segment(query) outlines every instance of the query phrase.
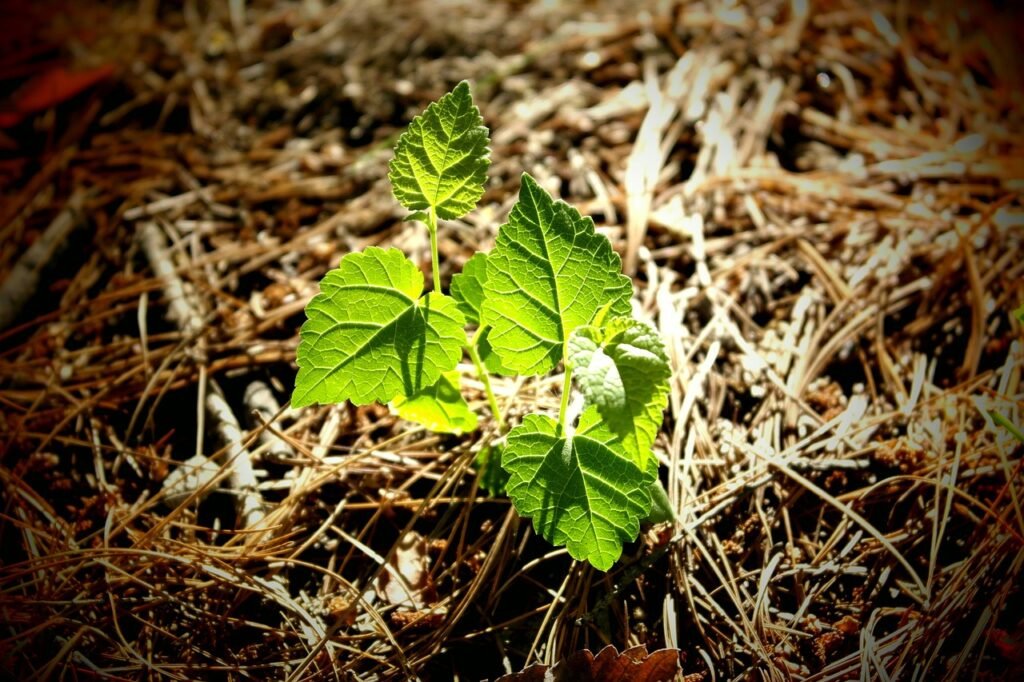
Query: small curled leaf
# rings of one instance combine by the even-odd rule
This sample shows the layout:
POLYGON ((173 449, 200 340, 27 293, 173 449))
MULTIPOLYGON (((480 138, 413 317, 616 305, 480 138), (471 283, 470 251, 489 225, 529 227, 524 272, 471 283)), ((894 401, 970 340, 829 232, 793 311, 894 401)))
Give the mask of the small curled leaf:
POLYGON ((398 396, 392 401, 392 405, 399 417, 419 424, 434 432, 460 434, 474 431, 478 424, 478 417, 469 407, 459 390, 460 376, 457 371, 446 372, 432 385, 411 396, 398 396))
POLYGON ((617 317, 605 322, 603 327, 586 326, 575 330, 568 344, 568 359, 573 368, 573 376, 589 405, 595 406, 606 424, 618 437, 623 448, 643 464, 648 457, 661 423, 669 392, 668 379, 671 373, 667 352, 657 330, 645 323, 631 318, 617 317))
POLYGON ((483 252, 477 252, 466 263, 461 272, 454 275, 451 282, 450 293, 455 300, 469 323, 476 324, 480 321, 484 297, 484 287, 486 279, 486 272, 487 254, 483 252))

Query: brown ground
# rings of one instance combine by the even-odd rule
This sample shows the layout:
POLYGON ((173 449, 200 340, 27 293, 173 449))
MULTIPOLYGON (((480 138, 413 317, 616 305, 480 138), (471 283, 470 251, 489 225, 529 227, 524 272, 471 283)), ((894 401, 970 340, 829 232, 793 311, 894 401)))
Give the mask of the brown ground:
MULTIPOLYGON (((605 645, 677 648, 686 680, 1007 679, 1022 674, 1023 448, 990 414, 1020 424, 1022 336, 1011 311, 1024 300, 1024 152, 1019 21, 1007 10, 971 3, 857 2, 680 3, 412 1, 402 3, 285 1, 158 3, 9 2, 0 52, 0 185, 0 321, 0 473, 4 503, 0 521, 0 670, 28 679, 479 679, 605 645), (634 273, 639 308, 666 336, 674 368, 672 400, 656 450, 679 521, 648 529, 607 575, 573 562, 478 486, 473 454, 497 435, 476 382, 466 382, 483 429, 466 437, 436 436, 394 418, 385 406, 287 409, 303 305, 342 254, 373 244, 396 244, 429 269, 426 235, 403 217, 384 177, 392 143, 412 115, 465 77, 492 131, 493 167, 481 209, 440 229, 444 283, 477 248, 489 248, 526 170, 596 219, 634 273), (28 98, 14 89, 60 60, 78 69, 112 66, 112 76, 19 115, 28 98), (174 478, 206 471, 206 485, 174 487, 174 478), (32 243, 48 245, 37 268, 24 257, 32 243)), ((560 379, 497 382, 497 396, 513 422, 528 409, 557 409, 560 379)))

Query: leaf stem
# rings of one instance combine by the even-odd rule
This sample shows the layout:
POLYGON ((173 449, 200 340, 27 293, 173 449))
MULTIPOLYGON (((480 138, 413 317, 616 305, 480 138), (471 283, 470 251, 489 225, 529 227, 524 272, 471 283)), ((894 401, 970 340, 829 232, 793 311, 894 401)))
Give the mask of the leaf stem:
POLYGON ((492 388, 489 375, 482 363, 478 352, 477 345, 479 340, 484 332, 487 328, 486 324, 479 327, 467 349, 470 356, 474 364, 477 374, 483 385, 486 393, 491 411, 498 425, 500 432, 505 432, 506 428, 506 424, 492 388))
POLYGON ((437 219, 435 207, 431 206, 427 214, 427 226, 430 238, 432 265, 433 289, 436 293, 441 293, 439 258, 437 240, 437 219))
POLYGON ((566 426, 565 421, 572 387, 571 383, 572 367, 568 362, 564 362, 565 368, 565 373, 558 422, 561 428, 563 435, 566 431, 566 426))

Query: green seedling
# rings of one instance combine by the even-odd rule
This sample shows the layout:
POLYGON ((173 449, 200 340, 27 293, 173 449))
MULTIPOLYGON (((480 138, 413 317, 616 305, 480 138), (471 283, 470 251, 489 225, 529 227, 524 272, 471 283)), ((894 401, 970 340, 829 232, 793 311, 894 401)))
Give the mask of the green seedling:
POLYGON ((442 293, 437 242, 438 219, 459 219, 474 209, 483 194, 490 157, 488 131, 464 81, 414 119, 398 140, 389 174, 396 199, 411 212, 409 219, 424 222, 430 235, 433 288, 425 295, 422 272, 397 249, 371 248, 347 255, 321 282, 321 292, 308 303, 297 355, 299 369, 291 404, 389 402, 398 415, 438 432, 463 433, 477 429, 478 418, 461 395, 457 365, 465 352, 473 364, 499 431, 507 431, 490 375, 533 376, 564 372, 559 415, 529 414, 506 435, 504 444, 485 442, 479 464, 487 473, 482 485, 494 494, 504 488, 520 515, 530 518, 541 537, 605 571, 620 557, 623 543, 636 539, 643 519, 672 517, 657 479, 657 461, 651 450, 668 400, 670 368, 665 347, 655 328, 631 317, 632 282, 621 273, 621 260, 590 218, 549 194, 527 173, 522 176, 519 196, 490 253, 477 252, 451 280, 450 295, 442 293), (574 382, 583 401, 569 406, 574 382))

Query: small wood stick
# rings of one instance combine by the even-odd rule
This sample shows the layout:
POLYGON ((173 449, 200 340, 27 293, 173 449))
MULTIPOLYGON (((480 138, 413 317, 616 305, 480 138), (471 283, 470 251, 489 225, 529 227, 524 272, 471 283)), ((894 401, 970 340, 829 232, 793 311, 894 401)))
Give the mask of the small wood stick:
POLYGON ((227 464, 230 470, 228 481, 231 488, 239 493, 237 504, 241 528, 254 528, 264 517, 263 501, 257 490, 257 481, 252 463, 252 456, 248 449, 243 445, 245 438, 239 423, 214 380, 210 380, 210 390, 207 395, 205 404, 208 412, 213 418, 218 435, 229 448, 226 457, 227 464))
POLYGON ((25 305, 36 292, 42 272, 64 246, 70 234, 84 223, 82 207, 88 191, 79 190, 73 194, 66 205, 44 232, 18 260, 13 269, 0 287, 0 330, 7 328, 15 321, 25 305))
MULTIPOLYGON (((228 447, 226 464, 229 468, 229 486, 239 494, 236 503, 241 527, 249 528, 264 518, 263 503, 258 491, 251 454, 243 445, 244 439, 240 425, 215 382, 209 379, 209 386, 202 401, 206 411, 212 418, 217 432, 228 447)), ((167 315, 188 337, 198 337, 202 329, 202 316, 188 295, 172 261, 164 236, 156 224, 149 222, 141 226, 140 239, 143 249, 155 273, 162 281, 168 301, 167 315)))
MULTIPOLYGON (((256 380, 247 386, 244 393, 244 401, 250 412, 249 425, 253 428, 258 428, 262 422, 270 423, 280 411, 280 407, 270 387, 262 381, 256 380), (259 418, 255 417, 253 413, 259 414, 259 418)), ((264 428, 260 432, 258 439, 260 445, 265 451, 263 457, 273 459, 286 459, 295 457, 295 451, 290 445, 268 428, 264 428)))

